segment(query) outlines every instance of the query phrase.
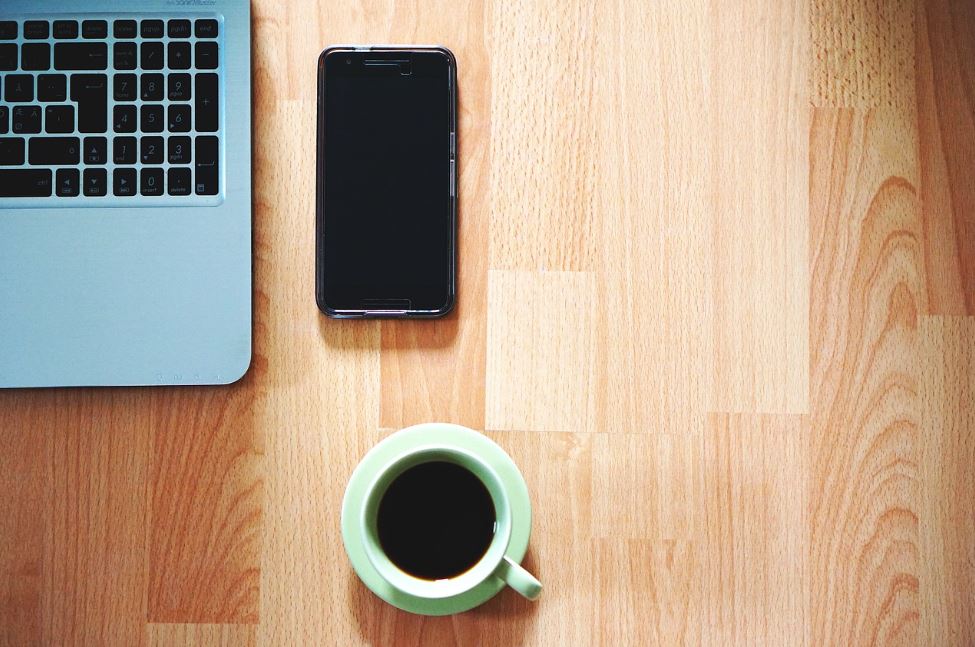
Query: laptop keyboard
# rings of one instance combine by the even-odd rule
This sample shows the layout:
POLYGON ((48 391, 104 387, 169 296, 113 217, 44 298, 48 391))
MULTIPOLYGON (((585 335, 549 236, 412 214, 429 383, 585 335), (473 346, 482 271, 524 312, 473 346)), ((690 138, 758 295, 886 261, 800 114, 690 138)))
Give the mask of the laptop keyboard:
POLYGON ((46 205, 139 206, 157 204, 216 204, 221 179, 221 53, 220 22, 214 17, 151 17, 99 16, 8 19, 0 15, 0 198, 32 198, 24 206, 46 205))

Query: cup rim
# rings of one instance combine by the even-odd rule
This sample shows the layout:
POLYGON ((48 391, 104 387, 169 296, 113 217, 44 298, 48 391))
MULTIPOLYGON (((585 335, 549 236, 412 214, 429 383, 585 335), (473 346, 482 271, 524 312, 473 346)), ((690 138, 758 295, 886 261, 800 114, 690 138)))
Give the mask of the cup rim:
POLYGON ((438 445, 425 445, 398 456, 386 464, 370 482, 366 489, 365 502, 361 509, 359 523, 366 555, 379 575, 394 588, 406 594, 429 599, 438 599, 459 595, 471 590, 494 574, 506 554, 512 531, 510 503, 503 482, 494 468, 475 454, 463 448, 438 445), (385 553, 374 530, 376 514, 384 493, 391 483, 406 470, 421 464, 439 460, 444 460, 458 465, 473 473, 487 489, 495 509, 496 524, 494 537, 481 559, 460 575, 439 580, 428 580, 416 577, 399 568, 385 553))

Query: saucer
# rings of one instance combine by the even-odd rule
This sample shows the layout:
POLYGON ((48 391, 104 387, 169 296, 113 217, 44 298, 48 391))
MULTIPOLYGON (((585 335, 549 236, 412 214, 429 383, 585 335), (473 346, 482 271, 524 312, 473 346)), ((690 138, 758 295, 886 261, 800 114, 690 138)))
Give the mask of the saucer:
POLYGON ((507 491, 510 502, 512 531, 506 555, 519 564, 527 550, 531 525, 531 508, 526 482, 513 461, 503 449, 487 437, 462 426, 445 423, 425 423, 400 430, 385 438, 368 452, 353 472, 344 496, 341 519, 343 541, 353 568, 365 585, 380 598, 398 608, 412 613, 435 616, 459 613, 473 608, 485 602, 506 587, 500 578, 492 576, 472 589, 456 596, 438 599, 419 598, 394 589, 375 569, 365 551, 359 521, 359 512, 364 506, 366 492, 375 474, 403 453, 426 447, 454 448, 474 453, 495 470, 507 491))

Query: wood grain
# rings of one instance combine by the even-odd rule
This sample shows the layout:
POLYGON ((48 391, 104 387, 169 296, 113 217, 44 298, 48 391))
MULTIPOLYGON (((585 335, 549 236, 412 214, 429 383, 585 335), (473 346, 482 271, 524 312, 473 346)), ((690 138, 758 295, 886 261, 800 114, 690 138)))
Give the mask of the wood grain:
POLYGON ((975 354, 975 107, 975 14, 968 0, 659 0, 513 0, 253 1, 254 364, 243 382, 217 388, 0 391, 0 645, 776 645, 969 645, 975 643, 975 354), (354 322, 325 320, 314 305, 315 61, 323 46, 350 42, 440 42, 455 51, 460 71, 460 293, 456 313, 438 322, 354 322), (430 619, 398 611, 368 591, 348 565, 338 527, 342 496, 351 471, 369 448, 401 426, 433 419, 459 422, 484 431, 512 455, 528 482, 535 520, 526 564, 546 586, 537 604, 507 590, 469 614, 430 619))
POLYGON ((811 644, 915 644, 918 637, 918 477, 920 428, 918 318, 925 308, 920 218, 917 202, 917 164, 911 124, 894 110, 822 109, 814 110, 811 138, 811 177, 810 192, 812 285, 810 315, 811 346, 810 481, 809 561, 812 605, 811 644))
POLYGON ((918 12, 917 55, 917 81, 919 148, 921 167, 920 189, 923 218, 929 311, 938 314, 975 315, 975 183, 972 179, 972 170, 975 166, 975 23, 975 3, 938 1, 926 2, 918 12))
POLYGON ((932 645, 975 645, 975 579, 975 469, 975 413, 971 404, 975 399, 975 321, 971 318, 943 317, 925 317, 920 326, 924 356, 924 380, 921 387, 924 417, 924 440, 921 456, 922 489, 920 511, 922 574, 921 580, 922 640, 932 645))

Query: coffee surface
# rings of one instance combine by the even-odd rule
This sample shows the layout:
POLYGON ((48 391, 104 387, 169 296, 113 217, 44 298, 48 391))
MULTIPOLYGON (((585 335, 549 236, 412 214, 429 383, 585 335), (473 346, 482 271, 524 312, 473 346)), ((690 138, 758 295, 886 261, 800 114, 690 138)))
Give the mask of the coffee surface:
POLYGON ((493 539, 496 515, 491 495, 478 477, 464 467, 446 461, 433 461, 412 467, 400 474, 389 486, 380 502, 377 523, 380 544, 390 560, 406 573, 422 579, 435 580, 456 577, 474 566, 486 552, 493 539))

